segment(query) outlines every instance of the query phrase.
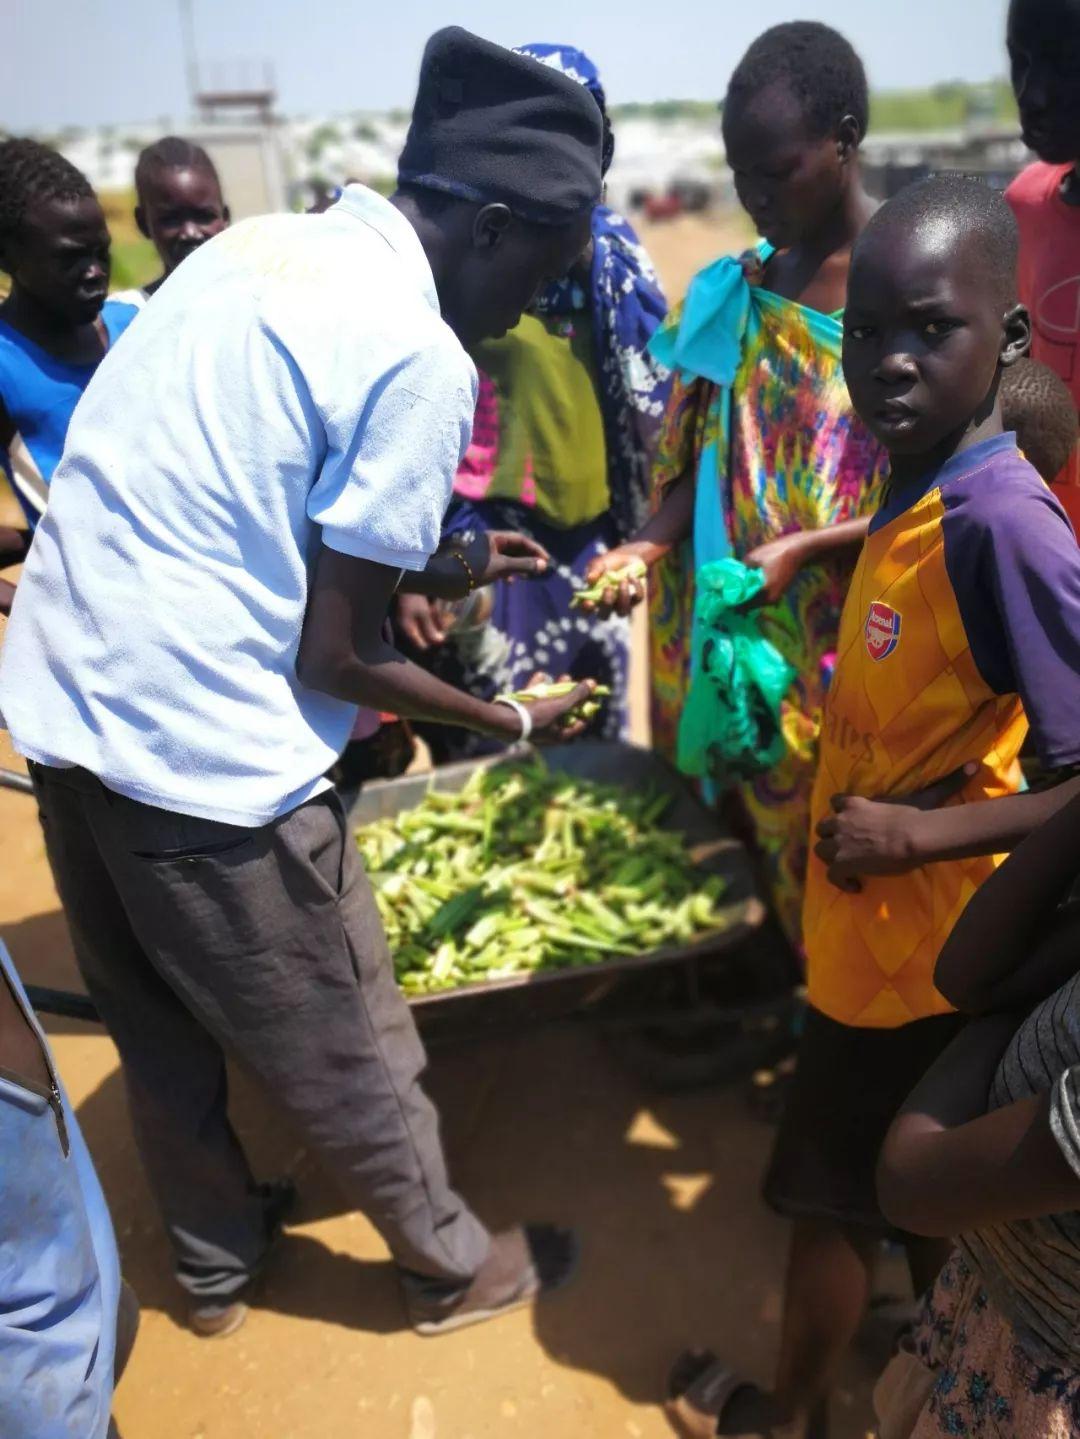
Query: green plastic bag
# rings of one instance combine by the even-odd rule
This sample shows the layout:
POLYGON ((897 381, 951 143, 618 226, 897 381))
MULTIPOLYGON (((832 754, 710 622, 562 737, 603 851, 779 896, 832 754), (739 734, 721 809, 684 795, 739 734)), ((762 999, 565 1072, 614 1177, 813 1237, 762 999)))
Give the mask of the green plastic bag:
POLYGON ((692 643, 691 682, 679 726, 676 764, 683 773, 722 784, 766 771, 778 762, 785 751, 779 708, 796 672, 772 643, 761 636, 756 611, 742 609, 764 587, 763 573, 730 557, 704 565, 696 577, 697 592, 692 643))

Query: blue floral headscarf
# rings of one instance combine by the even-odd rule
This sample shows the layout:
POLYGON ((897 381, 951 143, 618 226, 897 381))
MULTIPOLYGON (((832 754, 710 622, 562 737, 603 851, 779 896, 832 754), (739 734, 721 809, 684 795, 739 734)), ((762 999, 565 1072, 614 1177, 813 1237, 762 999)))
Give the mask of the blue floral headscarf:
MULTIPOLYGON (((591 309, 595 341, 600 402, 604 425, 613 518, 620 541, 632 535, 648 513, 651 459, 670 388, 670 373, 648 353, 648 343, 668 310, 653 264, 627 221, 605 205, 598 205, 592 216, 593 257, 588 292, 571 276, 552 283, 539 293, 533 307, 540 314, 556 315, 591 309)), ((519 51, 561 71, 590 89, 605 118, 603 170, 609 167, 615 148, 597 68, 583 52, 567 45, 529 44, 519 51)))

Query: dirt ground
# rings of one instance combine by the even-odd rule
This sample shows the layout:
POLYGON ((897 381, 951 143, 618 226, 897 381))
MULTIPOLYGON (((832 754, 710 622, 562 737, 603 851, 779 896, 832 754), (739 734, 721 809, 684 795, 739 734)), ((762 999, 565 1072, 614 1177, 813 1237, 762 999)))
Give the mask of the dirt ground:
MULTIPOLYGON (((750 1116, 740 1087, 669 1096, 649 1092, 622 1064, 597 1027, 583 1020, 436 1048, 429 1085, 440 1106, 455 1179, 487 1221, 496 1225, 521 1217, 549 1218, 579 1225, 586 1247, 577 1286, 538 1310, 454 1336, 425 1342, 406 1329, 385 1247, 363 1217, 346 1212, 313 1161, 277 1121, 269 1101, 236 1084, 237 1125, 261 1175, 293 1174, 301 1190, 301 1211, 273 1261, 263 1302, 240 1333, 227 1341, 198 1341, 183 1328, 163 1239, 133 1147, 115 1051, 100 1028, 55 1019, 46 1026, 111 1203, 126 1273, 143 1303, 143 1329, 115 1408, 124 1439, 484 1439, 488 1436, 658 1439, 668 1431, 656 1406, 667 1364, 684 1344, 705 1341, 752 1375, 767 1379, 777 1340, 786 1227, 764 1209, 756 1194, 772 1132, 750 1116)), ((31 799, 0 789, 0 930, 27 982, 80 987, 47 865, 31 799)), ((725 242, 714 225, 690 219, 654 230, 648 239, 673 292, 725 242)), ((866 1432, 869 1359, 854 1359, 834 1410, 834 1439, 855 1439, 866 1432)), ((17 765, 0 735, 0 766, 17 765)))

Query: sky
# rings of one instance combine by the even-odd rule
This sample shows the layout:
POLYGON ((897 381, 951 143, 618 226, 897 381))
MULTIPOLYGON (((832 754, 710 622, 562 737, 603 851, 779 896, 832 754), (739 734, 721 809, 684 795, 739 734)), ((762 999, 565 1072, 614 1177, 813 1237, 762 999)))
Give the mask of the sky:
MULTIPOLYGON (((716 99, 741 52, 758 31, 781 20, 816 18, 841 28, 861 51, 874 88, 921 86, 951 79, 980 80, 1004 74, 1004 0, 809 0, 794 4, 781 0, 618 0, 461 0, 452 8, 443 0, 190 0, 203 76, 212 83, 236 84, 243 71, 259 76, 263 60, 272 64, 282 113, 297 115, 410 106, 423 42, 440 25, 456 22, 507 46, 536 40, 570 43, 586 50, 599 66, 612 103, 670 98, 716 99)), ((15 7, 0 57, 0 122, 9 132, 58 130, 65 126, 181 120, 189 113, 179 11, 184 0, 9 0, 15 7)))

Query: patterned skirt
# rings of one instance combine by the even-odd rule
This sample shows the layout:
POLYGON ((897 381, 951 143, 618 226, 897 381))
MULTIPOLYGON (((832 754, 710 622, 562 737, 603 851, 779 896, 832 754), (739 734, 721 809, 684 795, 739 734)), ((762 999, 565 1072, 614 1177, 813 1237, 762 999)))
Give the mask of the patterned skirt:
POLYGON ((941 1436, 971 1436, 975 1439, 1076 1439, 1080 1434, 1080 1372, 1036 1363, 1021 1346, 1012 1327, 985 1292, 980 1278, 960 1253, 956 1251, 941 1273, 913 1333, 882 1376, 874 1396, 880 1439, 937 1439, 941 1436))

